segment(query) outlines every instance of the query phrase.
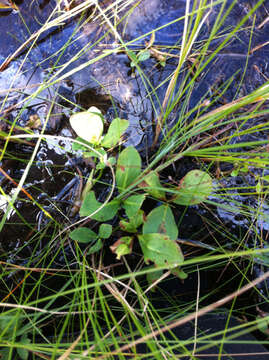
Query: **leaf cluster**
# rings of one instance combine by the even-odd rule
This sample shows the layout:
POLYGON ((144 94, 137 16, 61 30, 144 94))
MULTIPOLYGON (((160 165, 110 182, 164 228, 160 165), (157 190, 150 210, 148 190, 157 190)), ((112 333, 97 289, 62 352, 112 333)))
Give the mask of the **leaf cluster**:
MULTIPOLYGON (((177 186, 166 187, 161 183, 158 172, 152 170, 142 172, 142 160, 138 151, 133 146, 128 146, 119 153, 116 164, 115 174, 118 196, 104 205, 96 199, 95 191, 91 188, 85 193, 79 213, 81 217, 87 217, 99 223, 99 231, 95 232, 87 227, 80 227, 70 232, 70 239, 89 245, 88 253, 98 252, 102 247, 104 240, 110 238, 113 232, 112 226, 109 222, 117 215, 119 219, 117 229, 122 233, 110 248, 118 259, 131 253, 134 241, 138 241, 142 251, 145 263, 153 263, 155 267, 173 269, 180 276, 186 276, 178 267, 184 263, 183 254, 177 242, 178 234, 178 228, 171 208, 176 205, 182 205, 187 206, 201 203, 212 193, 212 179, 205 171, 193 170, 187 173, 177 186), (156 199, 158 206, 147 214, 143 209, 143 204, 148 197, 156 199)), ((106 134, 98 145, 98 151, 106 153, 104 149, 116 146, 121 136, 128 126, 128 121, 116 118, 111 124, 106 134)), ((94 155, 79 145, 80 149, 85 150, 84 156, 94 155)), ((76 144, 75 149, 79 148, 76 144)))

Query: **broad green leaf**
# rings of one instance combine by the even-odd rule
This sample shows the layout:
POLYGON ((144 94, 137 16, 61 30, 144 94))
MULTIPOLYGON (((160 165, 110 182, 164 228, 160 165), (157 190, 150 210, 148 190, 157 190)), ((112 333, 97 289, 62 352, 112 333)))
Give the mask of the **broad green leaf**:
POLYGON ((171 268, 175 267, 183 263, 184 259, 183 255, 180 248, 175 241, 171 240, 168 236, 158 233, 154 234, 153 232, 149 234, 144 234, 138 236, 139 241, 144 257, 145 262, 147 263, 151 261, 157 266, 171 268))
POLYGON ((143 226, 143 234, 156 233, 168 235, 171 240, 176 240, 178 236, 178 228, 175 222, 174 217, 172 211, 168 205, 161 205, 151 211, 147 217, 145 222, 143 226))
POLYGON ((15 314, 13 315, 1 315, 0 318, 0 330, 2 334, 3 332, 2 338, 6 340, 12 338, 14 331, 18 331, 22 324, 22 320, 17 318, 15 314))
MULTIPOLYGON (((91 215, 91 219, 103 222, 107 221, 113 218, 116 214, 118 210, 120 205, 118 200, 113 200, 107 204, 99 211, 92 216, 91 215)), ((82 205, 80 209, 80 216, 88 216, 93 213, 97 210, 102 206, 102 203, 98 202, 95 197, 95 192, 91 191, 87 194, 86 194, 85 198, 82 203, 82 205)))
POLYGON ((134 147, 131 146, 124 149, 120 154, 118 158, 116 172, 116 180, 119 192, 121 192, 126 189, 129 185, 133 183, 138 176, 140 175, 141 171, 141 160, 140 156, 138 152, 134 147))
POLYGON ((130 236, 124 236, 126 237, 122 237, 115 242, 112 246, 110 246, 111 251, 117 255, 116 259, 117 257, 118 261, 121 257, 121 256, 129 254, 132 252, 132 248, 133 238, 130 236))
POLYGON ((136 58, 137 59, 132 60, 131 64, 129 65, 132 67, 133 67, 139 63, 145 61, 150 58, 150 54, 151 55, 149 50, 144 50, 140 52, 139 52, 136 58))
POLYGON ((137 214, 138 211, 141 207, 145 199, 145 195, 143 194, 139 194, 141 195, 134 195, 130 196, 125 200, 124 201, 122 206, 125 210, 128 217, 130 219, 137 214))
POLYGON ((238 176, 239 170, 240 169, 236 169, 231 172, 231 176, 234 177, 238 176))
POLYGON ((102 146, 108 148, 114 147, 119 141, 121 137, 129 125, 129 121, 123 119, 117 118, 115 118, 110 125, 107 133, 104 137, 101 143, 102 146))
POLYGON ((138 59, 135 53, 136 52, 134 52, 130 50, 128 50, 127 53, 128 57, 131 59, 131 63, 130 65, 131 67, 136 66, 134 65, 138 63, 138 59))
POLYGON ((124 231, 131 233, 136 233, 137 231, 137 227, 133 224, 130 222, 123 220, 121 220, 120 223, 120 228, 124 231))
POLYGON ((143 224, 144 220, 144 211, 140 210, 136 213, 136 215, 131 218, 129 222, 122 220, 120 222, 120 226, 122 230, 132 233, 136 233, 139 226, 143 224))
POLYGON ((147 174, 143 180, 139 185, 139 187, 146 188, 145 191, 150 195, 156 198, 161 200, 165 200, 165 188, 163 188, 159 180, 159 177, 157 173, 153 171, 152 171, 148 174, 147 174))
POLYGON ((82 243, 87 243, 91 242, 96 239, 97 239, 97 234, 93 231, 88 228, 84 227, 83 227, 73 230, 69 235, 71 239, 82 243))
POLYGON ((114 166, 116 163, 116 158, 112 156, 107 159, 107 163, 108 163, 112 166, 114 166))
POLYGON ((99 228, 99 234, 98 234, 100 238, 104 239, 108 239, 111 236, 112 232, 112 225, 108 224, 101 224, 99 228))
POLYGON ((186 176, 182 179, 180 183, 180 187, 178 191, 178 194, 172 201, 177 204, 182 205, 191 205, 198 204, 204 201, 211 194, 212 190, 212 180, 209 174, 203 171, 197 170, 193 170, 188 172, 186 176))

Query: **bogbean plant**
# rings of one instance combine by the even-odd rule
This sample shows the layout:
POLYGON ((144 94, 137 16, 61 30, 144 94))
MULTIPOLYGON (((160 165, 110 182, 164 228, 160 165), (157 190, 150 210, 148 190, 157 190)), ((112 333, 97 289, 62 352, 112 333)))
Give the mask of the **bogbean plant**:
MULTIPOLYGON (((157 172, 152 170, 142 172, 142 161, 139 153, 133 146, 129 146, 120 151, 117 160, 111 155, 110 149, 117 145, 129 124, 127 120, 116 118, 110 124, 107 132, 103 137, 104 119, 99 109, 92 107, 87 112, 77 113, 70 118, 70 123, 81 141, 85 141, 92 146, 101 154, 106 154, 108 161, 115 166, 115 176, 118 195, 104 206, 97 200, 93 187, 93 181, 87 183, 83 192, 82 204, 79 213, 81 217, 88 217, 100 223, 98 234, 87 227, 78 227, 70 233, 70 238, 76 241, 89 244, 89 254, 99 251, 103 244, 103 240, 109 238, 113 231, 112 227, 109 223, 120 211, 124 213, 119 221, 119 226, 122 232, 122 236, 116 240, 110 248, 119 260, 123 255, 131 254, 134 241, 138 241, 142 250, 145 263, 153 263, 155 267, 168 268, 181 277, 186 276, 180 268, 184 260, 182 252, 177 242, 178 230, 171 207, 172 203, 185 206, 198 204, 204 201, 212 191, 212 179, 206 172, 198 170, 189 171, 178 185, 169 188, 162 185, 157 172), (157 200, 156 208, 146 214, 142 207, 148 196, 157 200)), ((96 169, 103 169, 105 165, 95 153, 80 145, 73 143, 74 150, 82 150, 85 157, 96 157, 96 169)))

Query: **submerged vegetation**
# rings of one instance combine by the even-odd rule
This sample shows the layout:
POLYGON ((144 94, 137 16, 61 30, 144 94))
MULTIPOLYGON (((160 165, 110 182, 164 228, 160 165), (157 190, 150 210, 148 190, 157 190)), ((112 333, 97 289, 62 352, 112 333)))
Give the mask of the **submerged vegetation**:
POLYGON ((1 162, 0 166, 1 236, 1 286, 0 347, 1 359, 196 359, 204 358, 221 359, 223 354, 239 353, 233 346, 247 341, 247 350, 240 353, 260 352, 259 359, 268 357, 268 252, 269 206, 267 199, 269 181, 268 122, 269 81, 268 58, 269 3, 265 1, 196 0, 176 1, 163 0, 69 1, 42 1, 29 4, 10 2, 11 13, 0 19, 13 19, 18 33, 4 32, 10 42, 8 49, 3 48, 0 78, 1 87, 1 162))

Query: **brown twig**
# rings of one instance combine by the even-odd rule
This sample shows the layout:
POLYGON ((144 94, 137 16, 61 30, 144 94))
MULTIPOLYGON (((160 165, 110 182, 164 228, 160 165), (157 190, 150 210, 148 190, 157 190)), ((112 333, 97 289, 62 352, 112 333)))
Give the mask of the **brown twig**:
POLYGON ((252 54, 256 51, 265 46, 269 44, 269 41, 266 42, 262 44, 258 45, 252 49, 251 49, 249 53, 252 54))
POLYGON ((261 29, 269 20, 269 16, 267 16, 263 22, 262 20, 262 23, 259 23, 261 24, 256 27, 259 29, 261 29))

